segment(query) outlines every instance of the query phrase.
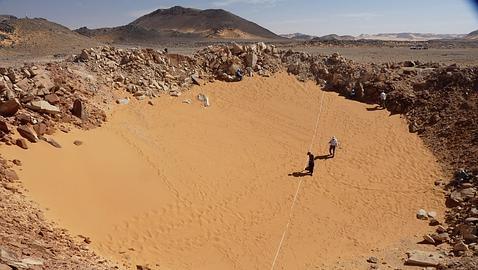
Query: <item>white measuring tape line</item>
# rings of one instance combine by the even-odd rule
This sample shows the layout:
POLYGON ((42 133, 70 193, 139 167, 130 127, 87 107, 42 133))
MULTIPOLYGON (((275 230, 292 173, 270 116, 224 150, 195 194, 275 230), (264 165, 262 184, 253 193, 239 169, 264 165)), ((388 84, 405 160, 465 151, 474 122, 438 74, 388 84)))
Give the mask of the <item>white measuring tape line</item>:
MULTIPOLYGON (((283 232, 282 236, 280 241, 274 258, 272 263, 271 270, 273 270, 275 266, 277 260, 284 240, 290 224, 292 219, 293 211, 303 180, 304 179, 301 179, 298 184, 297 189, 294 196, 290 210, 288 221, 283 232)), ((309 148, 309 152, 312 150, 313 144, 316 137, 317 132, 321 113, 323 105, 324 95, 325 91, 321 90, 322 92, 316 123, 313 137, 309 148)))

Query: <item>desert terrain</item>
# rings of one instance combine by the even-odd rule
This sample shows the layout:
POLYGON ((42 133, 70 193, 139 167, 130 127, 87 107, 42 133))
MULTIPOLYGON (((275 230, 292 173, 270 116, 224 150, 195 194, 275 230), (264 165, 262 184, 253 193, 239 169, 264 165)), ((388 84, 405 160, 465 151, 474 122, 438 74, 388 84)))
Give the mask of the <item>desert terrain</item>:
POLYGON ((285 45, 280 48, 287 49, 292 49, 302 51, 311 54, 316 54, 329 55, 335 52, 337 52, 347 58, 359 63, 376 63, 401 62, 410 60, 419 61, 424 63, 431 62, 437 62, 447 64, 457 64, 461 66, 475 66, 478 60, 478 48, 453 48, 449 49, 445 48, 431 48, 427 50, 411 50, 407 47, 377 47, 373 46, 365 47, 340 47, 335 46, 331 47, 308 45, 310 46, 298 44, 300 45, 285 45))
POLYGON ((203 10, 175 7, 155 11, 123 26, 96 29, 80 28, 74 31, 47 20, 0 16, 0 269, 264 269, 476 269, 478 250, 478 121, 478 51, 474 32, 456 39, 436 40, 379 40, 331 35, 306 41, 283 38, 254 23, 223 10, 203 10), (314 176, 304 173, 308 150, 316 154, 314 176), (336 135, 340 143, 335 158, 328 155, 328 141, 336 135), (385 108, 376 103, 382 90, 388 95, 385 108), (240 80, 237 69, 245 74, 240 80))
POLYGON ((357 256, 365 258, 371 254, 370 249, 382 249, 414 242, 408 237, 426 233, 428 224, 414 217, 416 209, 428 208, 443 216, 444 208, 441 191, 433 187, 433 181, 444 176, 436 160, 416 135, 409 133, 405 120, 398 115, 391 117, 384 111, 369 111, 370 106, 339 97, 336 93, 321 94, 320 88, 311 83, 303 84, 287 74, 279 74, 270 78, 252 78, 240 83, 215 83, 195 88, 180 98, 160 98, 153 107, 144 101, 116 108, 105 126, 91 131, 78 131, 57 136, 56 140, 65 147, 57 150, 45 143, 32 146, 28 151, 19 152, 16 148, 1 149, 7 159, 21 159, 23 164, 19 175, 34 200, 48 209, 47 216, 72 232, 90 237, 94 248, 98 253, 123 262, 133 268, 138 264, 150 265, 152 269, 260 269, 269 267, 289 214, 292 197, 299 181, 303 181, 287 238, 277 264, 277 269, 302 269, 307 266, 328 269, 341 259, 352 262, 357 256), (303 170, 305 153, 313 133, 318 101, 322 96, 325 100, 318 135, 313 150, 319 156, 315 177, 289 175, 303 170), (333 135, 341 139, 342 146, 334 159, 326 159, 328 137, 333 135), (195 97, 201 93, 208 95, 212 105, 206 109, 195 97), (84 141, 82 146, 73 145, 74 140, 84 141), (181 99, 194 100, 192 104, 183 103, 181 99), (385 160, 380 157, 386 153, 392 156, 385 160))

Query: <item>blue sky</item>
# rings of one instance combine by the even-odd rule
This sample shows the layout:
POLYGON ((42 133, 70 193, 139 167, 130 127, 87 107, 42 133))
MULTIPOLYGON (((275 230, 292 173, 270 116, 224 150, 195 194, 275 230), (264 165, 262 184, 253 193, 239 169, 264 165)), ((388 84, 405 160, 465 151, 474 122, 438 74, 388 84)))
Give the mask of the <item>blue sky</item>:
POLYGON ((138 17, 159 8, 166 8, 176 5, 203 9, 210 8, 222 8, 242 17, 255 22, 279 34, 298 32, 316 35, 323 35, 332 33, 357 35, 364 33, 405 32, 448 33, 467 33, 478 29, 478 9, 474 7, 472 0, 322 0, 214 0, 210 1, 200 0, 80 0, 71 1, 64 0, 0 0, 0 14, 11 14, 20 17, 42 17, 62 24, 71 28, 86 26, 92 28, 116 26, 126 24, 138 17))

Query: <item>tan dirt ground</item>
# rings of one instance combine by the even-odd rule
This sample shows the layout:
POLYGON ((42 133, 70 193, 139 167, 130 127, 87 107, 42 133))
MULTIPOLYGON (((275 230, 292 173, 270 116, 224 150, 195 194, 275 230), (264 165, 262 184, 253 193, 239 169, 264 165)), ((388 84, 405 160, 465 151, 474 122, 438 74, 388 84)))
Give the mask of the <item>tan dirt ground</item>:
POLYGON ((299 51, 308 53, 314 55, 320 54, 327 55, 337 52, 343 56, 358 63, 373 63, 377 64, 384 63, 410 61, 419 61, 423 63, 432 62, 442 63, 448 65, 457 64, 460 66, 475 66, 478 61, 478 48, 431 48, 427 50, 411 50, 407 47, 382 47, 378 46, 356 47, 349 47, 333 46, 329 47, 296 45, 286 46, 282 46, 278 43, 278 48, 284 50, 291 49, 295 51, 299 51))
POLYGON ((342 143, 335 159, 317 159, 314 177, 297 178, 288 175, 303 169, 322 93, 314 83, 300 83, 294 78, 282 73, 270 78, 247 78, 241 83, 215 83, 195 88, 179 98, 164 96, 154 101, 154 106, 138 101, 115 108, 104 127, 89 131, 75 131, 54 136, 64 148, 56 149, 42 142, 31 146, 28 152, 15 147, 2 147, 2 153, 9 159, 17 158, 23 162, 19 175, 28 189, 30 197, 47 210, 47 216, 73 233, 91 237, 93 249, 102 255, 130 266, 147 263, 154 269, 269 269, 283 231, 288 220, 291 202, 299 181, 303 180, 288 233, 274 269, 329 269, 347 267, 336 263, 340 260, 350 265, 366 266, 353 260, 371 255, 372 251, 393 247, 399 249, 411 246, 424 234, 430 231, 426 222, 417 220, 414 215, 419 208, 436 211, 443 218, 444 209, 442 192, 433 187, 433 182, 443 176, 438 163, 416 135, 409 133, 405 120, 382 111, 367 110, 374 107, 348 100, 330 92, 324 94, 324 106, 314 151, 318 155, 326 155, 328 139, 334 134, 342 143), (212 107, 204 108, 195 98, 198 93, 208 94, 212 107), (80 147, 72 144, 78 139, 84 142, 80 147), (192 104, 181 103, 185 99, 192 99, 192 104))

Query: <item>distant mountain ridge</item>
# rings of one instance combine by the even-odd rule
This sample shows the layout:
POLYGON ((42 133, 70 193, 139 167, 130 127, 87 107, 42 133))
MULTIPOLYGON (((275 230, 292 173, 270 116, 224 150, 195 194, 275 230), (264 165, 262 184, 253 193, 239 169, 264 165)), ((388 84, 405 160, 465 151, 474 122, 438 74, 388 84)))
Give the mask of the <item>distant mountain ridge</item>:
POLYGON ((0 15, 0 48, 6 50, 23 53, 27 52, 34 55, 38 54, 42 55, 49 54, 65 54, 73 52, 78 52, 83 48, 97 46, 99 42, 74 32, 68 28, 59 24, 40 18, 23 18, 19 19, 13 16, 7 15, 0 15))
POLYGON ((465 36, 465 39, 470 40, 478 40, 478 30, 476 30, 470 33, 465 36))
POLYGON ((17 17, 10 15, 0 15, 0 22, 6 21, 9 20, 17 19, 17 17))
POLYGON ((349 35, 344 35, 330 34, 328 35, 327 35, 315 38, 313 40, 325 41, 336 40, 353 40, 357 39, 353 36, 349 35))
MULTIPOLYGON (((368 34, 362 34, 357 36, 347 35, 343 35, 331 34, 318 37, 316 36, 308 35, 300 33, 296 33, 292 34, 282 34, 281 36, 289 39, 300 40, 330 41, 333 40, 357 40, 364 39, 368 40, 399 41, 422 41, 442 39, 460 39, 467 38, 466 35, 460 34, 444 34, 422 33, 390 33, 368 34)), ((471 35, 468 39, 472 39, 471 35)), ((469 34, 472 35, 473 32, 469 34)), ((475 35, 478 35, 476 32, 475 35)))
POLYGON ((270 31, 256 24, 222 9, 211 9, 201 10, 176 6, 168 9, 160 9, 139 18, 127 25, 112 28, 90 29, 84 27, 76 30, 76 32, 108 42, 119 42, 123 41, 140 42, 142 41, 151 42, 169 38, 201 38, 224 39, 242 39, 246 40, 263 39, 268 40, 281 39, 283 38, 270 31))
POLYGON ((283 34, 279 35, 281 36, 288 39, 303 40, 310 40, 317 37, 318 36, 309 35, 301 33, 293 33, 291 34, 283 34))
POLYGON ((384 40, 399 41, 403 40, 404 41, 422 41, 442 39, 459 39, 464 38, 465 35, 461 34, 445 34, 423 33, 409 33, 405 32, 403 33, 390 33, 368 34, 362 34, 356 37, 356 39, 384 40))

